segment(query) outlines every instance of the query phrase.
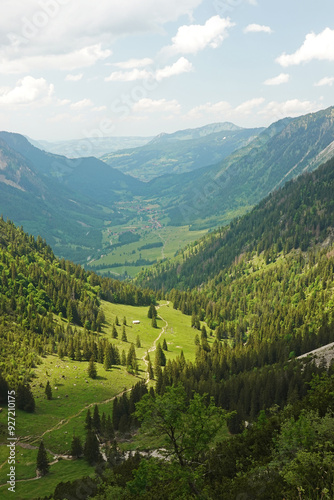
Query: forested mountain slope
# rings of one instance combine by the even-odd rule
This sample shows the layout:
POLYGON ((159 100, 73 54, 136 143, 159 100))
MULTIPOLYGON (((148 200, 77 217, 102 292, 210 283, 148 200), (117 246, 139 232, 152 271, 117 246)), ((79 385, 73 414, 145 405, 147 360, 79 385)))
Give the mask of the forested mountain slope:
POLYGON ((171 261, 164 262, 145 271, 139 278, 140 284, 150 286, 156 289, 163 288, 167 290, 173 288, 184 290, 204 285, 211 279, 216 279, 219 274, 224 272, 235 261, 246 259, 255 252, 260 253, 264 250, 267 263, 282 251, 286 254, 292 249, 300 249, 305 252, 310 246, 326 241, 327 245, 333 241, 334 235, 334 202, 333 198, 334 186, 334 162, 333 158, 313 172, 304 174, 273 193, 263 200, 248 214, 241 218, 235 220, 227 227, 210 234, 189 250, 184 252, 180 262, 180 256, 175 262, 171 261))
POLYGON ((333 156, 334 128, 334 107, 297 118, 280 120, 269 127, 245 148, 240 149, 218 164, 176 177, 170 176, 161 177, 150 182, 151 193, 158 192, 160 197, 168 196, 168 212, 173 224, 191 223, 196 227, 214 227, 233 218, 233 214, 238 215, 257 203, 270 192, 305 171, 311 171, 333 156))
POLYGON ((22 135, 0 132, 0 214, 11 219, 35 236, 42 234, 52 246, 58 255, 64 255, 82 263, 102 245, 102 231, 106 217, 111 218, 115 224, 124 222, 128 219, 114 208, 115 201, 125 197, 128 201, 132 196, 132 190, 137 188, 139 181, 125 175, 95 158, 85 158, 74 160, 44 152, 34 147, 22 135))

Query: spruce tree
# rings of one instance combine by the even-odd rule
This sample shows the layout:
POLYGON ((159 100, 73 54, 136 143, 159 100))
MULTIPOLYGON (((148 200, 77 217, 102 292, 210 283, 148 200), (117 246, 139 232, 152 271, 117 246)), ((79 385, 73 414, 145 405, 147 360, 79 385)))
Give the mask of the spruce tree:
POLYGON ((125 326, 123 325, 122 333, 122 337, 121 340, 125 342, 127 342, 127 338, 125 326))
POLYGON ((121 364, 122 366, 126 366, 126 355, 125 350, 122 350, 121 357, 121 364))
POLYGON ((87 430, 91 430, 92 428, 92 419, 90 409, 88 409, 87 412, 85 422, 85 429, 87 430))
POLYGON ((119 320, 117 315, 115 319, 115 323, 118 327, 119 325, 119 320))
POLYGON ((99 444, 97 438, 95 434, 91 429, 87 433, 86 439, 84 447, 84 456, 87 461, 90 465, 97 463, 101 460, 101 455, 99 449, 99 444))
POLYGON ((101 429, 101 422, 98 407, 99 406, 95 405, 92 419, 92 426, 95 431, 99 433, 101 429))
POLYGON ((45 388, 45 393, 48 400, 51 400, 52 398, 52 391, 51 386, 49 381, 48 380, 45 388))
POLYGON ((108 343, 105 349, 103 365, 105 370, 109 370, 112 366, 112 355, 110 343, 109 345, 108 343))
POLYGON ((168 348, 167 343, 165 338, 164 337, 162 349, 165 351, 168 351, 168 348))
POLYGON ((125 316, 124 315, 123 321, 123 325, 127 325, 127 321, 125 316))
POLYGON ((83 453, 83 449, 80 438, 79 437, 74 435, 72 440, 71 447, 71 455, 76 458, 79 458, 83 453))
POLYGON ((141 348, 141 343, 139 335, 138 334, 136 341, 136 346, 137 348, 141 348))
POLYGON ((43 476, 47 474, 49 470, 49 463, 48 461, 46 449, 45 449, 43 441, 41 441, 38 451, 37 458, 37 465, 36 467, 40 475, 43 476))
POLYGON ((155 316, 152 317, 151 325, 153 328, 157 328, 157 321, 155 316))
POLYGON ((115 324, 113 324, 112 331, 112 338, 117 338, 118 336, 118 334, 115 324))
POLYGON ((95 360, 93 356, 92 356, 89 363, 87 371, 88 372, 88 376, 93 379, 96 379, 97 375, 97 372, 95 364, 95 360))

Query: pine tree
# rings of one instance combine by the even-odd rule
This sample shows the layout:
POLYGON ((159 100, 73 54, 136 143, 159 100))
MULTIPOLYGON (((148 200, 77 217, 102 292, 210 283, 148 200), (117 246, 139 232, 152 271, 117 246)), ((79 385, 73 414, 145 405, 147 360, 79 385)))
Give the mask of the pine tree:
POLYGON ((87 370, 89 378, 96 379, 97 376, 97 372, 95 364, 95 360, 93 356, 92 356, 89 362, 88 368, 87 370))
POLYGON ((138 334, 136 341, 136 346, 137 348, 141 348, 141 343, 139 335, 138 334))
POLYGON ((99 433, 101 429, 101 421, 99 413, 98 406, 96 405, 95 404, 94 409, 92 421, 92 426, 95 431, 99 433))
POLYGON ((83 449, 80 438, 79 437, 74 435, 72 440, 71 447, 71 452, 70 452, 73 457, 78 458, 83 454, 83 449))
POLYGON ((151 319, 154 317, 157 317, 157 311, 154 305, 152 304, 151 304, 148 311, 148 318, 151 319))
POLYGON ((109 370, 112 366, 112 358, 111 345, 108 343, 105 349, 103 365, 105 370, 109 370))
POLYGON ((115 319, 115 323, 118 327, 119 325, 119 320, 117 315, 115 319))
POLYGON ((113 324, 112 331, 112 338, 117 338, 118 336, 118 334, 115 324, 113 324))
POLYGON ((125 316, 124 315, 123 321, 123 325, 127 325, 127 321, 125 316))
POLYGON ((138 365, 136 357, 136 353, 135 348, 133 344, 131 344, 130 349, 129 349, 127 358, 126 363, 128 371, 134 370, 136 373, 138 370, 138 365))
POLYGON ((48 400, 51 400, 52 398, 52 391, 51 386, 49 381, 48 380, 45 388, 45 393, 48 400))
POLYGON ((155 368, 159 366, 159 367, 167 365, 166 364, 166 357, 161 347, 160 341, 157 346, 155 357, 155 368))
POLYGON ((85 422, 85 429, 87 430, 91 430, 92 428, 92 419, 90 409, 88 409, 87 412, 85 422))
POLYGON ((122 366, 126 366, 126 355, 125 350, 122 350, 121 357, 121 364, 122 366))
POLYGON ((125 342, 127 342, 127 338, 125 326, 123 325, 122 333, 122 337, 121 340, 125 342))
POLYGON ((108 417, 106 421, 105 433, 106 437, 109 441, 113 440, 115 436, 114 430, 110 415, 108 415, 108 417))
POLYGON ((157 328, 157 321, 155 316, 152 317, 151 325, 153 328, 157 328))
POLYGON ((149 359, 147 371, 148 371, 148 376, 150 380, 153 380, 154 378, 154 373, 151 361, 149 359))
POLYGON ((87 433, 86 439, 84 447, 84 456, 87 461, 90 465, 97 463, 101 460, 101 455, 99 449, 99 444, 97 438, 95 434, 91 429, 87 433))
POLYGON ((47 474, 49 470, 49 463, 48 461, 46 449, 45 449, 43 441, 41 441, 38 451, 37 458, 37 467, 36 467, 40 475, 43 476, 47 474))
POLYGON ((164 337, 162 349, 165 351, 168 351, 168 348, 167 343, 165 338, 164 337))

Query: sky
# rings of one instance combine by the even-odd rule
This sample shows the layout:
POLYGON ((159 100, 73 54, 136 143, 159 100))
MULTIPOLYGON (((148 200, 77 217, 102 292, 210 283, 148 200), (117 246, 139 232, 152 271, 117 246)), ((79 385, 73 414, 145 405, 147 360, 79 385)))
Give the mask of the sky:
POLYGON ((265 127, 286 116, 298 116, 334 105, 334 0, 216 0, 2 0, 0 24, 0 129, 27 135, 33 139, 53 141, 94 137, 123 136, 153 136, 160 133, 198 127, 211 123, 230 121, 242 127, 265 127))

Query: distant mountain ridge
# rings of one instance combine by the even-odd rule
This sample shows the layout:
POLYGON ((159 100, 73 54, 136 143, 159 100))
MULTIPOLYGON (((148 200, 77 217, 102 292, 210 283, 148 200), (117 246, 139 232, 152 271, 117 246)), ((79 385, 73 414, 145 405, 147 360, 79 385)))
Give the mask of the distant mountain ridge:
POLYGON ((217 164, 188 173, 183 174, 177 179, 173 176, 155 179, 151 184, 151 193, 159 191, 161 196, 169 196, 169 214, 174 224, 196 223, 198 228, 198 221, 203 221, 199 227, 212 227, 222 222, 226 223, 234 217, 248 210, 269 193, 303 172, 313 170, 334 155, 334 106, 325 110, 295 118, 286 118, 275 123, 266 129, 244 148, 239 149, 217 164))
POLYGON ((125 148, 132 148, 141 146, 149 142, 153 137, 120 136, 100 137, 87 137, 80 139, 57 141, 34 140, 27 136, 26 137, 30 143, 36 147, 49 153, 61 155, 71 158, 77 158, 90 156, 94 156, 98 158, 107 153, 125 148))
POLYGON ((245 129, 228 122, 211 124, 200 128, 183 130, 170 134, 161 134, 142 147, 121 150, 104 155, 100 158, 111 166, 145 181, 170 173, 177 174, 193 171, 199 168, 214 164, 230 155, 235 151, 245 146, 260 134, 265 128, 245 129))
POLYGON ((138 188, 139 181, 123 174, 95 158, 70 159, 42 151, 30 144, 28 140, 21 135, 0 131, 0 213, 16 222, 35 235, 42 235, 53 247, 58 255, 64 255, 78 262, 83 262, 102 245, 102 230, 106 216, 105 206, 109 211, 109 216, 120 223, 124 222, 123 216, 114 210, 114 203, 124 196, 131 200, 134 191, 138 188))

